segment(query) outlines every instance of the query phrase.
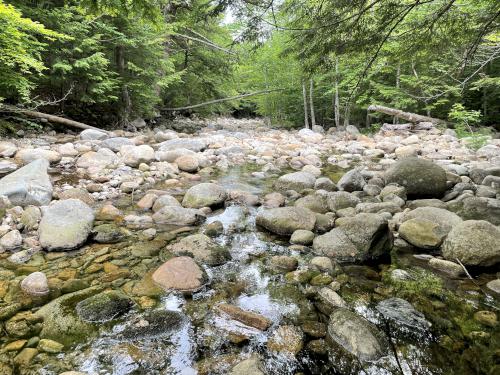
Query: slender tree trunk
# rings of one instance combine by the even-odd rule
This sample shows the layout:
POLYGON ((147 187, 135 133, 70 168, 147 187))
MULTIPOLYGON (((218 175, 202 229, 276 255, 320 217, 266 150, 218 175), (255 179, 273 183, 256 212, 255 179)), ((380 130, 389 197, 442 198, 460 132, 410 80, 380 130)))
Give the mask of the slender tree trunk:
POLYGON ((307 92, 305 84, 305 81, 303 81, 302 84, 303 97, 304 111, 304 122, 305 128, 309 128, 308 114, 307 105, 307 92))
MULTIPOLYGON (((397 65, 396 78, 396 88, 398 91, 399 94, 400 84, 400 74, 401 64, 399 64, 397 65)), ((394 118, 393 116, 393 124, 399 124, 399 119, 396 115, 394 118)))
POLYGON ((334 105, 334 112, 335 126, 338 128, 340 125, 340 105, 339 101, 338 74, 338 58, 337 56, 335 63, 335 84, 334 105))
POLYGON ((351 106, 350 103, 346 103, 344 115, 344 127, 347 127, 349 125, 350 115, 351 106))
POLYGON ((120 125, 125 126, 129 124, 129 119, 132 105, 128 87, 126 83, 126 79, 125 75, 126 71, 125 50, 124 46, 121 45, 116 47, 116 56, 117 70, 119 74, 122 79, 121 94, 122 107, 119 114, 120 120, 120 125))
POLYGON ((315 114, 313 98, 314 83, 312 77, 310 80, 310 103, 311 125, 311 128, 316 125, 316 121, 315 114))

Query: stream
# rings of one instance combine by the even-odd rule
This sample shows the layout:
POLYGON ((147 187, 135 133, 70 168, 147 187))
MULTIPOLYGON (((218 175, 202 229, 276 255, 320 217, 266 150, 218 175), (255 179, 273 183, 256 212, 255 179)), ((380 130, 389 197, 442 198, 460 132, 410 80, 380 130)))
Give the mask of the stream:
MULTIPOLYGON (((130 374, 226 374, 237 363, 254 355, 259 355, 262 370, 269 374, 453 374, 483 373, 476 366, 488 366, 481 358, 491 358, 488 352, 495 349, 498 357, 498 329, 479 327, 472 317, 479 310, 498 310, 498 302, 483 293, 479 287, 466 278, 453 280, 426 269, 425 264, 415 254, 393 251, 391 256, 376 264, 346 265, 332 275, 338 285, 338 292, 346 302, 348 307, 374 324, 386 335, 391 347, 389 354, 369 364, 356 361, 341 350, 330 345, 325 337, 328 317, 317 308, 314 297, 314 288, 306 281, 296 282, 270 265, 270 258, 281 254, 298 259, 298 270, 307 270, 312 256, 307 247, 289 246, 287 239, 274 236, 256 227, 255 218, 261 208, 230 204, 211 213, 204 224, 220 221, 225 229, 215 237, 217 243, 229 249, 231 260, 219 266, 205 267, 210 279, 209 285, 189 296, 173 292, 151 293, 134 291, 141 296, 142 306, 137 304, 126 314, 100 325, 80 343, 54 357, 48 355, 36 373, 51 375, 70 369, 89 374, 125 375, 130 374), (409 301, 424 314, 424 327, 394 324, 384 319, 376 307, 379 302, 390 297, 400 297, 409 301), (268 330, 262 331, 215 313, 213 307, 222 302, 228 302, 244 310, 257 313, 272 321, 268 330), (299 340, 298 354, 269 350, 268 343, 274 331, 282 325, 302 328, 305 333, 299 340), (132 323, 139 327, 151 311, 172 313, 179 318, 176 324, 164 326, 158 332, 148 331, 144 334, 124 335, 132 323), (394 269, 407 271, 408 280, 395 280, 394 269)), ((155 258, 136 252, 137 257, 123 254, 123 249, 129 249, 134 239, 111 245, 91 245, 82 252, 76 252, 65 261, 66 256, 51 261, 58 265, 45 265, 49 274, 64 271, 73 272, 73 267, 80 265, 95 251, 109 255, 107 261, 129 267, 132 273, 110 282, 112 288, 122 287, 126 291, 133 290, 134 282, 143 278, 159 262, 155 258)), ((242 190, 259 195, 271 192, 273 177, 263 179, 251 177, 252 168, 234 166, 226 172, 208 177, 225 188, 242 190)), ((118 200, 115 205, 130 208, 130 203, 118 200)), ((187 228, 185 233, 192 233, 202 228, 187 228)), ((178 195, 178 188, 169 192, 178 195)), ((24 267, 34 263, 33 258, 24 267)), ((92 285, 97 285, 99 279, 95 279, 92 285)))

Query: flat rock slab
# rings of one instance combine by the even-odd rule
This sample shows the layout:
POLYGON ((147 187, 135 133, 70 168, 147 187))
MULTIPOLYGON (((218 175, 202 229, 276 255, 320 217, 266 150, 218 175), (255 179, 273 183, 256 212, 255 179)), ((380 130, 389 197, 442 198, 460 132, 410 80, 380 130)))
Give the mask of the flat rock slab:
POLYGON ((52 198, 53 188, 47 170, 49 166, 49 162, 44 159, 38 159, 6 176, 0 179, 0 196, 7 196, 12 204, 21 206, 34 205, 39 206, 49 204, 52 198))

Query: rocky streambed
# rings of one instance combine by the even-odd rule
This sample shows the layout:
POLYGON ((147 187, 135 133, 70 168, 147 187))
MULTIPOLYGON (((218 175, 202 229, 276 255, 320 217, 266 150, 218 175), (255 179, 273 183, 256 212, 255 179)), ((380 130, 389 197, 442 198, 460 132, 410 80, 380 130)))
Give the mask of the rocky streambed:
POLYGON ((493 139, 476 151, 448 130, 362 135, 353 128, 325 133, 322 129, 294 131, 270 130, 257 121, 218 119, 191 135, 160 128, 139 133, 85 131, 80 134, 50 134, 0 141, 0 247, 0 319, 3 334, 0 343, 0 374, 493 374, 500 372, 500 330, 497 322, 500 293, 500 141, 493 139))

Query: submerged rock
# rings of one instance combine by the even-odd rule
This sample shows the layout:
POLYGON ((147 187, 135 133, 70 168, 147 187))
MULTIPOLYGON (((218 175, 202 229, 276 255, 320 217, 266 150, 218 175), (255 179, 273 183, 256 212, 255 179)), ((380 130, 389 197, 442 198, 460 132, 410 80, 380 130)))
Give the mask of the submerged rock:
POLYGON ((39 231, 40 243, 43 248, 50 251, 61 250, 69 250, 77 248, 85 242, 92 229, 94 218, 94 214, 92 209, 80 200, 72 199, 60 201, 55 202, 43 210, 43 215, 39 225, 39 231))
POLYGON ((86 322, 105 322, 113 319, 129 310, 132 305, 131 299, 121 292, 113 290, 103 292, 88 298, 80 302, 76 306, 76 310, 79 317, 86 322))
POLYGON ((152 277, 153 281, 165 290, 176 290, 186 292, 193 292, 201 288, 209 280, 205 272, 191 257, 182 256, 180 257, 174 257, 163 264, 153 273, 152 277))
POLYGON ((9 199, 12 204, 22 206, 33 205, 40 206, 49 204, 52 198, 53 188, 47 170, 49 166, 49 162, 44 159, 38 159, 10 174, 0 179, 0 196, 4 195, 9 199))
POLYGON ((237 306, 224 303, 217 305, 216 309, 226 314, 231 318, 248 326, 261 330, 267 330, 270 326, 272 322, 267 318, 259 314, 249 311, 243 310, 237 306))
POLYGON ((80 319, 76 313, 75 306, 78 302, 95 294, 102 290, 102 287, 93 287, 67 294, 57 298, 49 303, 41 307, 34 315, 43 319, 43 327, 39 336, 43 338, 55 340, 65 345, 65 347, 69 347, 74 344, 85 340, 89 340, 96 331, 96 327, 80 319))
POLYGON ((308 209, 297 207, 278 207, 280 208, 275 208, 263 210, 258 213, 256 219, 256 224, 274 233, 281 235, 290 235, 299 229, 313 231, 316 220, 316 217, 314 213, 308 209))
POLYGON ((435 197, 439 198, 442 197, 447 188, 446 181, 446 171, 438 165, 430 161, 424 159, 413 157, 408 157, 396 162, 385 174, 385 180, 387 184, 395 183, 406 188, 406 191, 409 196, 435 197))
POLYGON ((148 311, 131 319, 129 319, 121 331, 116 335, 118 339, 125 340, 136 340, 153 339, 170 335, 178 330, 182 326, 184 319, 181 313, 176 311, 165 310, 156 310, 148 311))
POLYGON ((340 308, 333 311, 328 324, 327 335, 330 340, 335 343, 362 362, 369 361, 374 361, 385 355, 387 355, 389 351, 388 343, 383 333, 378 330, 377 327, 359 315, 344 308, 340 308))
POLYGON ((189 208, 197 208, 217 206, 223 204, 227 197, 227 192, 220 186, 216 184, 210 183, 202 183, 189 188, 184 197, 182 202, 182 206, 189 208))
POLYGON ((404 330, 409 330, 410 332, 414 330, 426 330, 431 327, 431 323, 425 319, 425 315, 418 311, 407 301, 400 298, 390 298, 377 303, 376 309, 382 314, 384 318, 395 323, 395 326, 401 329, 401 326, 404 326, 404 330))
POLYGON ((303 334, 301 330, 297 327, 290 325, 281 326, 274 331, 267 344, 268 349, 271 351, 285 354, 286 355, 297 355, 303 347, 303 334))
POLYGON ((464 265, 477 266, 492 266, 500 262, 500 230, 492 224, 486 221, 474 220, 469 220, 458 224, 450 231, 442 246, 442 252, 444 257, 451 260, 459 259, 464 265))

